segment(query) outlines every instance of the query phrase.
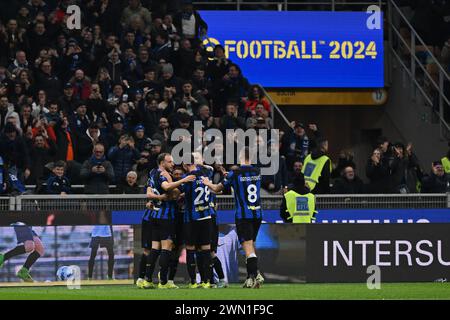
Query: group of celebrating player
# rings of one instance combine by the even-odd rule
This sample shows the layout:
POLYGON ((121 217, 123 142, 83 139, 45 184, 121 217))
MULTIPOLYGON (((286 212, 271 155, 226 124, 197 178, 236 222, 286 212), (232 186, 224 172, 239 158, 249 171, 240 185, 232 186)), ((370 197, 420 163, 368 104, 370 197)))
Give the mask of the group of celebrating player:
POLYGON ((223 182, 216 184, 212 184, 213 169, 203 163, 200 153, 192 153, 189 164, 185 163, 180 167, 175 168, 173 157, 167 153, 161 154, 157 159, 158 167, 150 172, 147 187, 147 196, 149 200, 142 221, 142 246, 144 250, 140 263, 139 277, 136 283, 138 288, 149 289, 178 289, 173 280, 176 273, 180 253, 184 244, 186 251, 186 263, 190 281, 189 288, 225 288, 227 285, 221 263, 216 254, 219 232, 215 201, 216 195, 233 187, 236 205, 235 209, 236 229, 238 237, 246 256, 247 278, 243 288, 259 288, 265 280, 258 269, 258 262, 255 250, 255 243, 262 219, 260 196, 261 173, 259 169, 251 165, 249 148, 244 148, 240 155, 240 167, 225 173, 223 182), (160 269, 158 274, 159 284, 155 284, 153 276, 159 258, 160 269), (213 270, 216 271, 219 281, 215 283, 213 270), (202 282, 197 282, 197 268, 202 282))

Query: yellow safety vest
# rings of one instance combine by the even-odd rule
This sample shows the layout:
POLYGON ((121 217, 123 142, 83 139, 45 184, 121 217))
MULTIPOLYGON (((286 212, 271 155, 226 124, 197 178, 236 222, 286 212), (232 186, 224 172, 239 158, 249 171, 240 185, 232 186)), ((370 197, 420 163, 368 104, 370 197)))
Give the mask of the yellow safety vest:
POLYGON ((287 208, 287 212, 289 213, 293 223, 310 223, 314 219, 315 209, 315 196, 311 193, 305 194, 307 195, 302 195, 291 190, 284 195, 286 200, 287 208))
POLYGON ((444 168, 445 173, 450 173, 450 160, 446 157, 445 157, 441 159, 441 162, 444 168))
MULTIPOLYGON (((304 174, 305 180, 308 186, 311 191, 315 188, 317 183, 318 183, 323 169, 326 163, 330 158, 324 155, 317 159, 312 159, 311 154, 306 157, 303 165, 302 172, 304 174)), ((329 169, 331 174, 332 169, 331 160, 329 169)))

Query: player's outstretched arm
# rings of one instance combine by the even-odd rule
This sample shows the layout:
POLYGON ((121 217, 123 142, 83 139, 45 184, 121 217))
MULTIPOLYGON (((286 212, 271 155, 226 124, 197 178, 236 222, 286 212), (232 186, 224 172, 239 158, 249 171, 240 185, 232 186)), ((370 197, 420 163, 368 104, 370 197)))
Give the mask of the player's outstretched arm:
POLYGON ((202 177, 202 181, 204 185, 208 187, 215 193, 220 193, 224 188, 223 184, 219 183, 220 184, 214 184, 206 177, 202 177))
POLYGON ((177 181, 173 182, 164 181, 161 185, 162 188, 166 191, 170 191, 179 187, 183 184, 186 183, 194 181, 196 178, 196 176, 194 175, 189 175, 184 178, 177 181))

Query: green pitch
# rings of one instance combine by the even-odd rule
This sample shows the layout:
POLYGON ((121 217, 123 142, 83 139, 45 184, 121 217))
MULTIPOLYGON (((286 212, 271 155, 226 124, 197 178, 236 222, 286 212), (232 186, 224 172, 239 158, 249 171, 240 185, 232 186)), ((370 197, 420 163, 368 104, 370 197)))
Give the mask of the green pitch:
POLYGON ((450 299, 450 283, 405 283, 403 284, 382 284, 381 290, 368 290, 365 284, 266 284, 260 289, 243 289, 236 285, 223 289, 186 289, 182 288, 177 290, 148 290, 138 289, 130 285, 92 286, 84 286, 79 290, 69 290, 63 287, 0 288, 0 300, 7 299, 11 300, 26 299, 77 300, 83 299, 92 300, 98 299, 105 300, 139 299, 164 300, 214 300, 218 299, 241 300, 245 299, 254 300, 269 300, 278 299, 282 300, 303 299, 450 299))

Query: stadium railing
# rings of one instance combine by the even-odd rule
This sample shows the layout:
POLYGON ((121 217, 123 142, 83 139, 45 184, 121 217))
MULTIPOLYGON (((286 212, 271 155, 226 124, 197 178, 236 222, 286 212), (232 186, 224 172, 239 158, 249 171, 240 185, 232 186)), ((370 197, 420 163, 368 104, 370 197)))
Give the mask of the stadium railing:
POLYGON ((388 33, 390 48, 393 57, 400 65, 414 84, 412 87, 411 96, 415 96, 416 88, 429 107, 436 106, 432 110, 439 120, 441 139, 447 139, 450 135, 450 126, 444 118, 444 110, 450 106, 450 99, 444 90, 445 82, 450 82, 450 76, 436 57, 431 51, 428 45, 423 40, 410 23, 394 0, 388 0, 388 18, 389 28, 388 33), (438 73, 435 79, 425 65, 420 60, 416 51, 419 47, 428 57, 430 61, 428 64, 434 64, 437 68, 438 73), (405 39, 400 30, 400 26, 408 30, 410 37, 405 39), (435 102, 437 96, 437 103, 435 102))
POLYGON ((325 9, 333 11, 343 8, 368 6, 376 4, 380 7, 384 6, 387 2, 382 0, 362 1, 353 1, 351 2, 339 0, 296 1, 287 0, 259 1, 238 0, 232 1, 227 0, 225 1, 193 1, 194 5, 198 8, 216 10, 218 9, 223 10, 235 9, 233 10, 247 10, 256 7, 264 6, 272 10, 284 11, 305 9, 310 7, 317 8, 324 10, 325 9))
MULTIPOLYGON (((50 195, 25 195, 9 198, 0 198, 0 207, 1 211, 18 211, 23 212, 52 210, 76 212, 90 210, 94 211, 99 210, 135 211, 144 210, 146 201, 146 195, 70 195, 66 196, 50 195)), ((317 209, 391 209, 450 208, 450 194, 383 194, 375 195, 317 195, 317 209)), ((265 210, 274 210, 279 209, 282 196, 278 195, 262 197, 262 208, 265 210)), ((235 208, 234 197, 230 196, 218 196, 217 200, 218 210, 232 210, 235 208)))

